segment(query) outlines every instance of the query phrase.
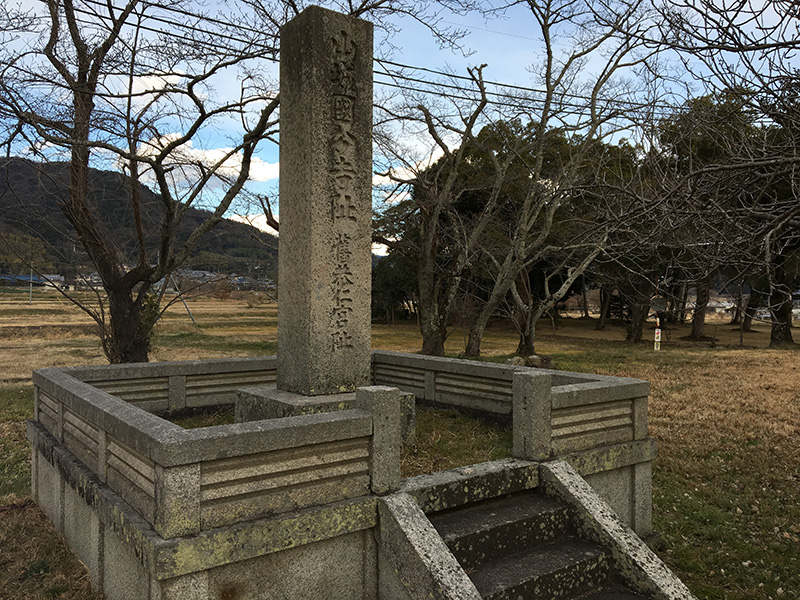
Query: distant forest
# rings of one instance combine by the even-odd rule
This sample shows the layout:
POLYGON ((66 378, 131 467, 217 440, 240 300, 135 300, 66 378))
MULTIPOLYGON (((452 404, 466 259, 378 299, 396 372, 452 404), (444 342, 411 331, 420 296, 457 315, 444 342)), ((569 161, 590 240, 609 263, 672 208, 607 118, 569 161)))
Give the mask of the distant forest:
MULTIPOLYGON (((66 196, 69 177, 69 163, 41 163, 19 158, 0 159, 0 273, 27 271, 26 261, 20 259, 17 254, 30 258, 39 271, 73 276, 78 266, 94 271, 71 225, 59 208, 59 201, 66 196)), ((192 258, 183 268, 266 277, 277 280, 277 239, 248 225, 226 219, 220 223, 201 241, 192 258)), ((125 261, 135 262, 136 243, 127 179, 123 174, 109 171, 91 170, 90 201, 96 204, 102 217, 102 226, 108 229, 125 261)), ((163 205, 156 194, 143 185, 141 190, 146 241, 151 258, 156 256, 163 205)), ((177 234, 179 239, 185 239, 209 213, 192 207, 182 222, 177 234)))

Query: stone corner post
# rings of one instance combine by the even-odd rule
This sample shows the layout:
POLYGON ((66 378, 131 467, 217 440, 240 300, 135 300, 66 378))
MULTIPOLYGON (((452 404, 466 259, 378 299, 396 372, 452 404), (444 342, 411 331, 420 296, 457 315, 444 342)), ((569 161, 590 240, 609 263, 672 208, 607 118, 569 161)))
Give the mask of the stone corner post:
POLYGON ((513 373, 513 414, 513 454, 515 458, 534 461, 548 460, 551 456, 551 416, 552 400, 551 396, 552 378, 551 374, 532 370, 520 371, 513 373))
POLYGON ((373 493, 381 495, 390 493, 398 489, 401 480, 400 459, 403 442, 402 435, 402 410, 403 394, 399 389, 386 386, 369 386, 357 388, 355 407, 372 414, 373 422, 373 431, 370 446, 370 486, 373 493))

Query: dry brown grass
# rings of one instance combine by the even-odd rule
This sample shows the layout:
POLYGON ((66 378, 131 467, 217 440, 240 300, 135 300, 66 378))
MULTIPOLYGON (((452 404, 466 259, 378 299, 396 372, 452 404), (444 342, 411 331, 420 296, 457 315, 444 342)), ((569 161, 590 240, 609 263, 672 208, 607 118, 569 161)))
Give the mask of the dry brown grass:
POLYGON ((0 596, 5 600, 43 600, 47 599, 70 600, 99 600, 99 596, 93 592, 87 570, 69 551, 62 539, 41 511, 29 500, 19 503, 0 507, 0 596))

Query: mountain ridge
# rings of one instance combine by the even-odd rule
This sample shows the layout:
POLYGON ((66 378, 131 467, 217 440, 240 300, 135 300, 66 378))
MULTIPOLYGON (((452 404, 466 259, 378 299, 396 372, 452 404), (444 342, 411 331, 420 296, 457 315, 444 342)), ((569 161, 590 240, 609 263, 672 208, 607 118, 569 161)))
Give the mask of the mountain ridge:
MULTIPOLYGON (((11 157, 0 160, 0 231, 7 239, 25 249, 59 272, 73 273, 77 266, 89 263, 73 228, 59 207, 59 202, 68 195, 69 164, 65 162, 42 163, 23 158, 11 157)), ((250 274, 255 270, 260 276, 277 279, 277 238, 246 223, 224 219, 201 239, 190 260, 180 267, 228 273, 250 274)), ((129 180, 123 173, 91 169, 89 201, 100 216, 101 224, 115 244, 123 262, 133 263, 138 256, 131 205, 128 199, 129 180)), ((139 183, 146 245, 150 257, 156 256, 160 232, 160 220, 164 210, 160 196, 139 183)), ((210 215, 210 211, 189 207, 176 232, 178 244, 184 242, 195 228, 210 215)), ((0 272, 13 270, 12 264, 24 262, 15 258, 14 251, 0 241, 0 268, 0 272)))

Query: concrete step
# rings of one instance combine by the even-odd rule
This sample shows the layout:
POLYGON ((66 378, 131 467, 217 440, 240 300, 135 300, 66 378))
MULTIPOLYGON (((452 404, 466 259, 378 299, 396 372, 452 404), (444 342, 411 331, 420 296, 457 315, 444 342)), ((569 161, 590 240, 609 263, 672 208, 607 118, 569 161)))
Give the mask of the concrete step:
POLYGON ((453 554, 465 569, 471 569, 487 561, 495 560, 501 556, 518 553, 530 547, 548 543, 560 538, 573 536, 573 531, 566 506, 559 502, 533 492, 527 491, 488 500, 450 510, 427 515, 453 554))
POLYGON ((539 546, 485 563, 468 574, 485 600, 563 600, 580 598, 602 588, 609 572, 609 557, 603 549, 583 540, 570 538, 539 546))

